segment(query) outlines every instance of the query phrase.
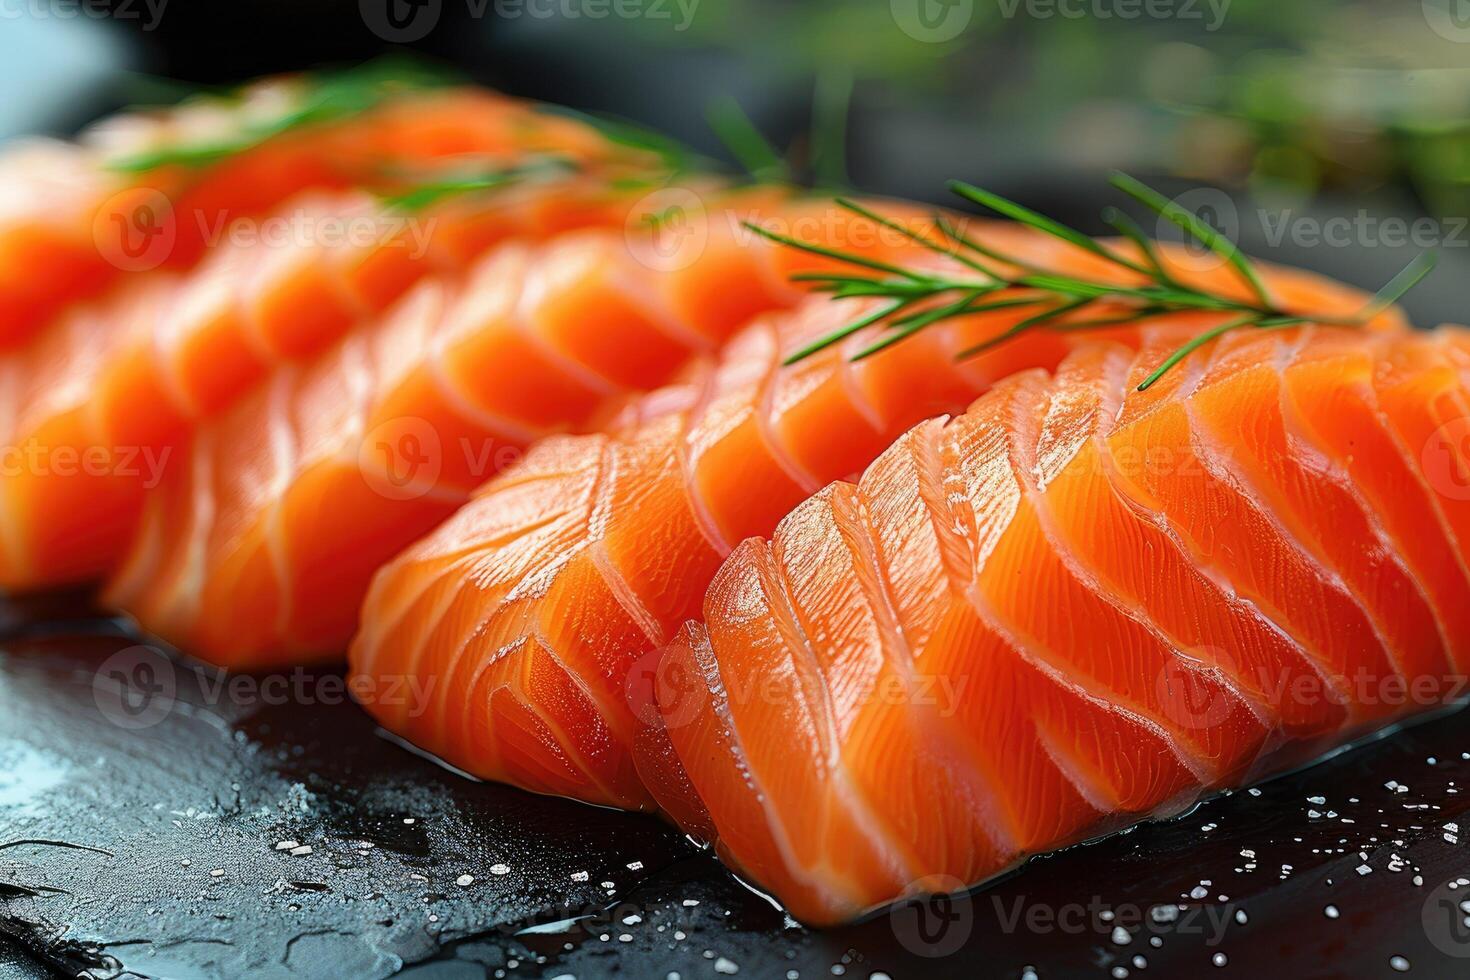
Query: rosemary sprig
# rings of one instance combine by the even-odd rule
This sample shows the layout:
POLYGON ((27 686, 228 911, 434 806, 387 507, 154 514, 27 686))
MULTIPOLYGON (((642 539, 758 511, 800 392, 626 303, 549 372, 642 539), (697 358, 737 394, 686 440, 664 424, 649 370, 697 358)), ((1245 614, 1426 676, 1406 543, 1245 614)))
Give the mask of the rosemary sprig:
POLYGON ((706 109, 706 120, 710 128, 735 157, 740 166, 757 182, 791 183, 792 179, 786 160, 770 143, 733 96, 712 102, 706 109))
POLYGON ((478 171, 463 171, 435 176, 412 184, 406 189, 382 195, 381 200, 386 208, 406 212, 418 212, 451 198, 467 194, 499 189, 509 185, 536 179, 554 178, 579 172, 580 168, 577 161, 560 155, 549 154, 534 157, 522 163, 478 171))
MULTIPOLYGON (((300 102, 281 115, 246 126, 230 138, 212 143, 181 143, 162 146, 154 150, 113 159, 106 164, 109 169, 122 173, 141 174, 167 166, 198 168, 213 165, 293 129, 346 117, 366 110, 395 94, 447 84, 452 79, 448 74, 416 62, 389 57, 343 71, 311 73, 305 78, 300 102)), ((244 90, 210 98, 239 99, 244 90)))
POLYGON ((994 193, 958 181, 949 188, 959 196, 1108 261, 1126 274, 1121 282, 1090 279, 1040 267, 976 241, 944 215, 935 215, 933 234, 920 234, 847 198, 836 198, 836 205, 898 233, 922 247, 951 259, 967 272, 951 274, 886 263, 864 255, 786 236, 748 222, 747 227, 769 240, 850 266, 858 272, 807 272, 792 277, 836 298, 877 298, 889 301, 874 311, 797 349, 783 363, 791 365, 869 328, 880 327, 886 331, 852 356, 855 361, 869 357, 946 319, 1011 307, 1037 306, 1039 310, 993 338, 957 353, 957 359, 972 357, 1033 330, 1079 331, 1119 325, 1188 310, 1235 314, 1176 350, 1137 387, 1144 391, 1195 350, 1230 331, 1245 329, 1275 330, 1310 322, 1350 328, 1363 326, 1399 300, 1435 267, 1435 253, 1420 254, 1352 317, 1304 317, 1276 306, 1255 268, 1234 242, 1140 181, 1119 172, 1111 184, 1177 226, 1230 264, 1250 290, 1246 301, 1186 283, 1169 272, 1156 247, 1130 217, 1110 207, 1103 219, 1137 250, 1137 258, 994 193), (1100 303, 1110 307, 1094 318, 1080 319, 1074 315, 1100 303))

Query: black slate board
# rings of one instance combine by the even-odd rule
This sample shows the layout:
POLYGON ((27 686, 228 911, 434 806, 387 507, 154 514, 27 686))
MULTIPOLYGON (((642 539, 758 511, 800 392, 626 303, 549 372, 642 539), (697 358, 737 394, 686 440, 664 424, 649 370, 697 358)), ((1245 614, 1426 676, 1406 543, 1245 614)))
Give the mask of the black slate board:
POLYGON ((389 740, 356 707, 337 698, 336 674, 281 675, 286 704, 219 690, 219 676, 136 646, 111 623, 65 620, 74 603, 54 600, 48 609, 4 610, 9 640, 0 645, 0 980, 31 980, 44 975, 207 977, 407 977, 430 980, 540 976, 722 977, 1025 977, 1200 976, 1378 977, 1463 975, 1470 967, 1470 933, 1456 904, 1470 893, 1470 714, 1462 713, 1409 729, 1253 791, 1210 801, 1187 816, 1035 861, 1014 876, 967 898, 912 904, 852 927, 821 932, 804 930, 660 822, 465 780, 389 740), (287 840, 312 847, 310 855, 277 849, 287 840))

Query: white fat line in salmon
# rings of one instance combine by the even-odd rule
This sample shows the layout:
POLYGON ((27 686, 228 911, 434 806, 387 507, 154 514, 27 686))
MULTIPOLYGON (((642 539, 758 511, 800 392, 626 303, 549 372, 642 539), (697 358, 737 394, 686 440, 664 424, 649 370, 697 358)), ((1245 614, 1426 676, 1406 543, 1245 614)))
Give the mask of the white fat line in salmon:
POLYGON ((1232 902, 1184 904, 1167 903, 1147 907, 1132 903, 1110 903, 1095 895, 1085 902, 1075 901, 1058 904, 1028 900, 1026 896, 1017 896, 1007 901, 998 895, 990 895, 990 902, 1000 929, 1005 934, 1024 932, 1033 935, 1067 934, 1078 935, 1093 933, 1105 936, 1116 935, 1120 929, 1131 934, 1152 924, 1166 927, 1171 935, 1201 936, 1206 947, 1222 943, 1230 923, 1236 919, 1236 905, 1232 902))
POLYGON ((159 485, 172 452, 172 447, 94 445, 82 447, 68 445, 54 446, 30 439, 22 443, 0 446, 0 478, 15 479, 26 477, 121 477, 129 479, 140 478, 144 487, 150 489, 159 485))
POLYGON ((212 218, 202 211, 196 212, 195 220, 206 247, 214 248, 223 242, 238 248, 308 246, 365 248, 372 247, 408 248, 411 260, 423 258, 437 224, 437 217, 425 218, 414 214, 380 212, 371 214, 349 215, 318 214, 300 208, 286 214, 279 214, 266 218, 232 218, 226 213, 212 218))
POLYGON ((1132 21, 1144 19, 1155 20, 1203 21, 1204 30, 1211 32, 1216 31, 1225 23, 1232 0, 996 0, 1002 16, 1007 19, 1015 19, 1019 14, 1038 21, 1059 18, 1068 20, 1093 19, 1101 21, 1114 20, 1132 21))

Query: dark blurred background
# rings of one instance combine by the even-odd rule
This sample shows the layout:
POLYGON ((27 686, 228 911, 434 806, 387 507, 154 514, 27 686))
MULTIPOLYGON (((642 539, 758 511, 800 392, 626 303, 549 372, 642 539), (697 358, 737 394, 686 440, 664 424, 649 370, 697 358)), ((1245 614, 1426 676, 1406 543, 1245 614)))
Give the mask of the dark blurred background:
POLYGON ((98 114, 129 103, 177 97, 179 86, 230 83, 262 73, 358 61, 385 51, 410 49, 501 89, 650 124, 715 157, 730 157, 707 118, 735 101, 801 172, 875 192, 938 200, 947 177, 965 178, 1097 231, 1108 169, 1124 168, 1176 194, 1203 185, 1182 198, 1257 254, 1316 268, 1373 289, 1425 247, 1439 247, 1442 266, 1407 303, 1418 321, 1470 320, 1461 298, 1470 264, 1470 0, 812 0, 257 0, 224 4, 200 0, 0 0, 0 78, 6 83, 0 135, 73 130, 98 114))

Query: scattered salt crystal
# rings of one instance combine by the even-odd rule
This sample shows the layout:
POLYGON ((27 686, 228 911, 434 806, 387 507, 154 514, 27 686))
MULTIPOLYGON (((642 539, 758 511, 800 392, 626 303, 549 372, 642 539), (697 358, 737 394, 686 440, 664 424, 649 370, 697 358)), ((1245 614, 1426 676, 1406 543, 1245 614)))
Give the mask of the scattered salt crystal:
POLYGON ((1125 927, 1117 926, 1112 930, 1111 937, 1112 942, 1117 945, 1125 945, 1131 942, 1132 936, 1125 927))
POLYGON ((626 866, 629 870, 636 871, 643 869, 644 865, 643 861, 634 861, 627 864, 626 866))
POLYGON ((1208 889, 1202 886, 1195 886, 1190 892, 1189 894, 1192 899, 1199 900, 1206 898, 1208 894, 1208 889))
POLYGON ((313 853, 313 849, 311 845, 302 845, 291 849, 289 853, 293 856, 305 856, 313 853))
POLYGON ((1326 800, 1325 796, 1311 796, 1307 798, 1308 803, 1319 805, 1325 804, 1326 800))
POLYGON ((1245 910, 1241 909, 1237 909, 1234 915, 1235 920, 1238 924, 1245 925, 1248 921, 1248 916, 1245 910))
POLYGON ((416 818, 409 817, 403 819, 404 825, 411 826, 416 824, 416 818))
POLYGON ((503 876, 510 873, 511 870, 509 866, 502 863, 498 863, 493 865, 489 868, 489 872, 493 875, 498 876, 503 876))
POLYGON ((587 882, 590 878, 590 873, 586 871, 578 871, 571 874, 571 880, 579 882, 587 882))
POLYGON ((1330 904, 1324 907, 1324 915, 1330 919, 1339 919, 1340 913, 1336 906, 1330 904))
POLYGON ((725 957, 719 957, 715 963, 714 968, 717 973, 728 975, 732 975, 738 972, 739 968, 737 964, 725 957))
POLYGON ((1160 924, 1173 922, 1177 920, 1179 916, 1179 909, 1176 905, 1171 904, 1167 905, 1159 905, 1153 906, 1150 910, 1150 916, 1153 921, 1160 924))
POLYGON ((457 877, 456 884, 461 887, 467 887, 473 884, 475 880, 473 876, 466 874, 457 877))
POLYGON ((279 841, 275 846, 275 850, 280 851, 288 851, 300 846, 299 842, 292 840, 279 841))
POLYGON ((1227 956, 1222 952, 1216 952, 1212 957, 1212 964, 1217 968, 1226 966, 1228 962, 1227 956))
POLYGON ((1390 958, 1389 964, 1392 969, 1397 972, 1407 972, 1410 968, 1410 963, 1404 956, 1396 955, 1390 958))
POLYGON ((213 878, 220 878, 225 875, 225 871, 222 869, 215 869, 210 871, 210 876, 213 878))

